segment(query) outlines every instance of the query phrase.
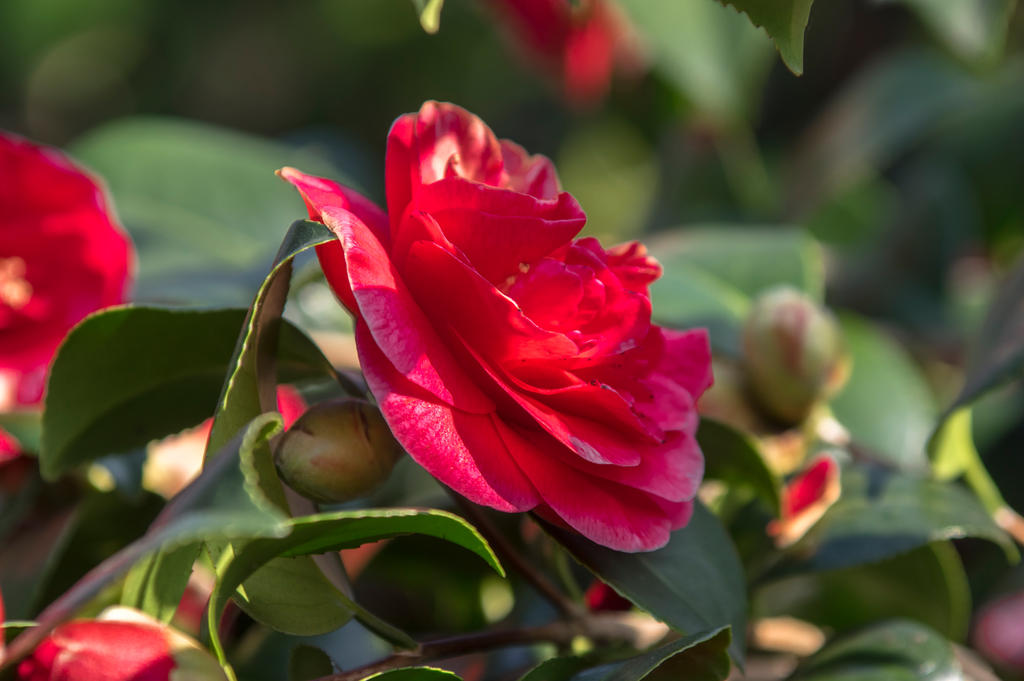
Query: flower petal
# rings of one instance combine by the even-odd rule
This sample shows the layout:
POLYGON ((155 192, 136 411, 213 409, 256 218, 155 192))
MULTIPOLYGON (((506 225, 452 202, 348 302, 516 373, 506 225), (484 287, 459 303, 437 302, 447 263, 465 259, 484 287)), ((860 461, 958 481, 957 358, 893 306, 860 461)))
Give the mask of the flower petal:
POLYGON ((437 479, 472 501, 504 511, 514 512, 529 510, 539 502, 536 491, 510 456, 489 415, 470 414, 431 400, 431 396, 402 377, 379 349, 364 323, 356 322, 356 340, 366 380, 395 436, 412 457, 437 479))
POLYGON ((338 237, 343 249, 349 282, 361 318, 372 333, 377 344, 397 370, 409 380, 445 402, 474 413, 490 413, 494 405, 470 380, 438 336, 395 270, 375 234, 354 213, 334 207, 325 207, 322 214, 325 223, 338 237))

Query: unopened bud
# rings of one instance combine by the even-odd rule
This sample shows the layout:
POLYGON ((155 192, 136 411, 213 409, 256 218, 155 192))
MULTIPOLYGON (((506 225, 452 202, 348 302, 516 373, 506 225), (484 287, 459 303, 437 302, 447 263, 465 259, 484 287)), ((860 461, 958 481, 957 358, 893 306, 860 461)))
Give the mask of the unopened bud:
POLYGON ((378 409, 363 400, 344 398, 314 405, 293 424, 282 437, 276 452, 277 467, 284 481, 302 495, 319 502, 336 503, 356 498, 369 492, 385 481, 402 452, 378 409))
POLYGON ((767 292, 757 299, 744 325, 742 339, 744 364, 749 384, 756 399, 769 414, 788 423, 801 422, 815 404, 826 397, 839 384, 842 371, 841 337, 836 321, 832 314, 800 292, 790 287, 780 287, 767 292))

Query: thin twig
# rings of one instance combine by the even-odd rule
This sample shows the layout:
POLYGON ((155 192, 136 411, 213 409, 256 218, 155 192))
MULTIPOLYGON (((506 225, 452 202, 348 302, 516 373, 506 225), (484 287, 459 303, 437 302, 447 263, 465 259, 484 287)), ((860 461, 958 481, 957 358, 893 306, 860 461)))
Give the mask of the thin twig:
POLYGON ((538 592, 553 604, 562 615, 572 618, 579 618, 586 614, 586 610, 579 604, 572 600, 558 588, 532 564, 523 557, 520 553, 494 525, 488 517, 474 504, 452 492, 453 498, 469 519, 480 531, 492 546, 503 563, 510 565, 535 587, 538 592))
POLYGON ((648 647, 667 632, 667 627, 650 618, 637 617, 630 613, 603 613, 567 620, 559 620, 540 626, 486 631, 423 642, 417 650, 398 652, 382 660, 350 670, 318 678, 313 681, 358 681, 374 674, 398 668, 420 665, 433 661, 506 647, 546 642, 567 648, 577 637, 584 636, 599 645, 618 643, 640 648, 648 647))

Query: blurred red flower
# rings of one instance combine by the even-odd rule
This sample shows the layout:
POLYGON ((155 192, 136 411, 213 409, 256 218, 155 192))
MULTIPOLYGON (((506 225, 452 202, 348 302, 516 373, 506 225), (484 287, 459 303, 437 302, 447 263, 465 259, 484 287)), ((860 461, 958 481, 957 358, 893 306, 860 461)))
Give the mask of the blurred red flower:
POLYGON ((768 524, 767 532, 774 537, 778 546, 782 547, 790 545, 805 535, 808 531, 838 499, 841 493, 841 481, 839 465, 830 454, 820 454, 809 462, 797 475, 786 483, 782 495, 781 517, 768 524))
POLYGON ((584 0, 576 4, 566 0, 491 0, 502 24, 508 27, 513 39, 539 67, 553 74, 561 84, 568 100, 577 105, 593 104, 608 94, 614 70, 637 71, 643 60, 631 27, 620 9, 611 0, 584 0))
POLYGON ((8 133, 0 132, 0 335, 0 410, 35 404, 43 397, 47 368, 60 342, 71 328, 90 312, 125 301, 134 257, 130 241, 118 223, 99 183, 56 149, 40 146, 8 133))
POLYGON ((214 659, 189 638, 139 612, 125 608, 112 608, 98 619, 70 621, 57 627, 40 643, 29 657, 20 662, 17 671, 19 681, 170 681, 175 678, 190 679, 197 681, 220 681, 226 678, 214 659))
POLYGON ((574 239, 586 218, 573 197, 560 191, 555 169, 547 158, 529 155, 515 143, 498 140, 480 119, 455 105, 427 102, 417 114, 402 115, 391 128, 386 159, 387 214, 351 190, 287 167, 280 173, 301 191, 312 219, 323 221, 339 239, 318 249, 321 264, 334 291, 356 319, 356 342, 366 379, 397 439, 432 475, 472 501, 504 511, 536 511, 550 521, 568 525, 599 544, 626 551, 650 550, 667 543, 670 531, 688 523, 704 460, 694 437, 698 421, 694 402, 712 382, 708 339, 704 331, 674 332, 652 324, 648 285, 660 275, 660 267, 637 242, 606 250, 593 238, 574 239))

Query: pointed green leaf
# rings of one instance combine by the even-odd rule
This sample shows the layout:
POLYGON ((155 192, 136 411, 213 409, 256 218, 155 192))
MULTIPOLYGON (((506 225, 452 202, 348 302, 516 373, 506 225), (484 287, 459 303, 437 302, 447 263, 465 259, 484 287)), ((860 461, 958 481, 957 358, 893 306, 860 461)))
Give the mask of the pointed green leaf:
POLYGON ((736 636, 730 645, 730 654, 740 663, 744 658, 744 646, 741 633, 745 631, 746 613, 746 588, 744 574, 734 546, 718 519, 699 502, 695 502, 694 515, 687 526, 672 533, 669 543, 663 548, 649 552, 623 553, 600 546, 571 531, 548 526, 548 530, 576 559, 636 605, 684 633, 707 631, 729 625, 736 636))
POLYGON ((900 2, 915 12, 923 23, 955 54, 966 61, 988 66, 1001 55, 1005 46, 1008 28, 1017 0, 876 0, 881 3, 900 2))
POLYGON ((361 681, 461 681, 461 677, 451 671, 430 667, 408 667, 381 672, 366 677, 361 681))
POLYGON ((721 0, 747 15, 753 24, 763 28, 773 40, 784 62, 794 74, 799 75, 803 73, 804 35, 808 22, 812 5, 814 0, 721 0))

